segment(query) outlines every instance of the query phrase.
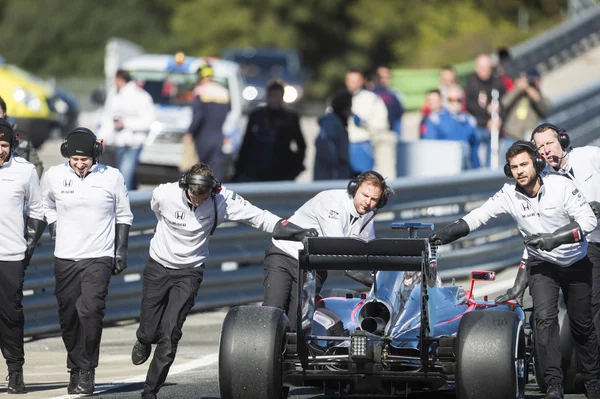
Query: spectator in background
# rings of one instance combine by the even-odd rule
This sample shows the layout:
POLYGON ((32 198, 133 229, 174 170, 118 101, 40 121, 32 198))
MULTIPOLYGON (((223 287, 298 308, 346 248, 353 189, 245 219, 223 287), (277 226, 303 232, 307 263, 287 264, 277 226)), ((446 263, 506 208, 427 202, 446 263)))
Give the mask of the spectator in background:
POLYGON ((540 75, 536 70, 532 70, 514 79, 514 89, 503 96, 501 100, 502 106, 504 110, 504 123, 503 128, 504 136, 502 140, 505 152, 515 141, 520 140, 528 141, 530 136, 530 132, 549 114, 551 105, 549 99, 542 95, 540 87, 540 75))
POLYGON ((456 79, 456 72, 451 65, 444 65, 440 70, 440 84, 438 85, 438 89, 441 95, 442 99, 442 105, 446 108, 448 104, 447 101, 448 93, 448 89, 452 86, 458 85, 460 87, 456 79))
POLYGON ((384 66, 381 66, 377 68, 376 84, 373 90, 384 102, 388 112, 388 118, 390 130, 396 133, 399 138, 401 134, 401 118, 405 111, 401 102, 401 94, 396 92, 391 89, 391 74, 390 69, 384 66))
POLYGON ((493 66, 491 57, 486 54, 481 54, 476 58, 475 73, 467 79, 466 100, 466 106, 467 112, 475 117, 477 121, 477 126, 476 130, 480 142, 484 147, 484 159, 483 166, 489 168, 491 164, 491 130, 500 128, 501 119, 492 120, 493 113, 500 115, 501 110, 499 104, 495 106, 492 101, 493 97, 493 91, 497 90, 500 99, 506 91, 505 87, 499 79, 493 75, 493 66))
POLYGON ((198 70, 198 81, 194 91, 195 96, 192 103, 192 121, 188 129, 189 133, 182 138, 183 142, 188 145, 194 141, 199 161, 210 166, 216 179, 221 182, 225 176, 225 161, 222 149, 224 140, 224 136, 222 128, 230 109, 230 97, 229 90, 220 84, 213 81, 214 71, 210 65, 204 64, 198 70))
POLYGON ((304 161, 306 145, 299 123, 299 118, 296 112, 285 107, 283 98, 284 86, 276 80, 267 86, 267 105, 252 112, 249 117, 242 145, 237 159, 233 181, 237 182, 294 180, 304 169, 304 161), (291 147, 292 141, 295 145, 297 151, 292 151, 291 147))
POLYGON ((389 131, 388 113, 384 102, 374 93, 364 88, 365 82, 364 74, 356 69, 351 69, 346 73, 345 84, 348 91, 353 94, 352 105, 352 119, 348 124, 348 130, 350 145, 350 161, 352 168, 355 172, 360 173, 373 169, 377 160, 378 169, 386 178, 390 178, 388 171, 392 168, 382 167, 392 160, 389 155, 376 157, 375 153, 380 149, 382 145, 390 147, 389 143, 378 139, 392 135, 389 131), (380 148, 375 149, 378 144, 380 148))
POLYGON ((441 111, 430 114, 426 119, 425 123, 426 127, 423 139, 447 140, 460 141, 463 145, 463 170, 479 168, 480 164, 478 153, 479 141, 475 130, 476 122, 474 118, 463 110, 464 102, 463 91, 461 87, 457 85, 448 87, 448 106, 443 108, 441 111))
POLYGON ((106 145, 115 147, 116 163, 117 167, 123 176, 128 191, 136 189, 135 173, 142 147, 150 130, 150 126, 155 119, 155 111, 153 99, 148 92, 138 86, 127 71, 119 70, 115 74, 114 81, 117 91, 111 102, 106 105, 98 136, 105 141, 106 145))
POLYGON ((426 133, 426 123, 428 116, 438 113, 442 110, 442 97, 439 89, 434 89, 427 92, 425 103, 421 110, 422 116, 421 121, 419 126, 421 139, 426 133))
POLYGON ((498 77, 504 85, 507 92, 511 91, 515 85, 512 80, 505 72, 505 66, 512 58, 510 54, 509 49, 505 47, 501 47, 497 53, 498 61, 496 67, 496 73, 498 77))
POLYGON ((349 154, 349 144, 347 127, 348 121, 352 114, 352 94, 345 89, 336 93, 331 102, 332 112, 327 113, 319 119, 320 130, 315 142, 316 152, 314 167, 314 180, 335 180, 339 179, 344 180, 352 178, 354 174, 350 165, 349 154))

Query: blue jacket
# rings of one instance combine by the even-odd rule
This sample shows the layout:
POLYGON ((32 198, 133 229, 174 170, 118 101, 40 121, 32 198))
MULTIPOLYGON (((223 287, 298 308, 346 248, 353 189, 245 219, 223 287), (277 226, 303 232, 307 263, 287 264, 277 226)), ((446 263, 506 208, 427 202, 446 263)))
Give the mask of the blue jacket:
POLYGON ((453 114, 446 109, 442 109, 441 111, 432 113, 426 118, 425 125, 425 132, 422 139, 448 140, 459 141, 467 143, 470 148, 470 168, 480 168, 480 161, 478 155, 479 139, 476 133, 475 128, 477 123, 474 117, 467 113, 463 112, 457 114, 453 114))
POLYGON ((378 86, 372 91, 375 93, 383 100, 387 108, 388 112, 388 118, 390 129, 395 131, 395 126, 397 126, 401 119, 405 111, 403 107, 396 94, 392 91, 384 87, 378 86))
POLYGON ((314 169, 314 180, 343 180, 352 178, 353 174, 349 161, 349 141, 346 127, 339 116, 333 112, 324 115, 319 120, 320 130, 315 142, 316 151, 314 169))

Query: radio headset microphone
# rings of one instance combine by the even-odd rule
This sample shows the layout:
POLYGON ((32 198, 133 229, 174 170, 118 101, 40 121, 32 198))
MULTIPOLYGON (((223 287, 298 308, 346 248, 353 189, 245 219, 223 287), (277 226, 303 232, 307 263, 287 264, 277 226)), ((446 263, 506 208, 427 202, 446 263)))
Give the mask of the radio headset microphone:
POLYGON ((561 157, 555 156, 557 155, 552 155, 551 157, 553 162, 558 163, 567 156, 568 152, 565 151, 563 156, 561 157))

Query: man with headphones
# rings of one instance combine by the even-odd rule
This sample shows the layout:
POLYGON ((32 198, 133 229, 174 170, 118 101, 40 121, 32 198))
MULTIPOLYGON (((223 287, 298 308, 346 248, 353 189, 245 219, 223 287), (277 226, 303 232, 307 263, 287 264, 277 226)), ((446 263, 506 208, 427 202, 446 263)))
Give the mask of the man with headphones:
MULTIPOLYGON (((572 180, 591 205, 597 217, 600 218, 600 147, 594 146, 588 146, 572 148, 570 144, 570 139, 565 130, 549 123, 544 123, 534 129, 531 136, 531 140, 554 170, 572 180)), ((600 334, 600 223, 597 228, 587 236, 588 244, 587 254, 593 264, 592 277, 592 313, 597 333, 600 334)))
POLYGON ((600 399, 598 351, 598 342, 591 316, 591 263, 587 255, 587 242, 584 236, 596 228, 597 220, 589 204, 572 181, 545 168, 547 163, 531 142, 517 141, 507 151, 504 172, 511 179, 488 201, 459 220, 430 235, 430 242, 439 245, 447 244, 467 235, 490 220, 505 213, 512 216, 523 236, 528 258, 525 272, 534 304, 536 331, 537 361, 544 371, 544 378, 547 385, 546 399, 558 399, 564 396, 559 339, 559 327, 557 317, 559 287, 564 291, 572 334, 581 358, 582 374, 587 391, 587 397, 600 399))
POLYGON ((46 226, 42 209, 39 179, 34 165, 14 153, 19 141, 11 123, 0 117, 0 217, 2 224, 0 231, 0 348, 7 364, 9 373, 7 390, 9 394, 25 393, 23 374, 24 354, 23 340, 24 336, 24 317, 22 305, 24 274, 34 252, 36 245, 46 226), (23 216, 25 212, 28 217, 26 224, 23 216))
POLYGON ((69 394, 92 394, 95 387, 95 369, 98 365, 99 352, 106 297, 111 276, 121 273, 127 266, 128 233, 133 219, 123 175, 116 169, 97 162, 102 153, 102 144, 88 128, 78 127, 69 132, 60 148, 62 157, 68 158, 67 162, 50 168, 44 176, 42 188, 42 201, 51 236, 55 241, 55 266, 54 271, 56 282, 55 293, 59 306, 58 310, 63 340, 68 354, 66 363, 70 373, 70 380, 67 390, 69 394))
MULTIPOLYGON (((366 241, 375 239, 374 225, 373 221, 375 213, 386 205, 389 197, 393 194, 393 190, 388 187, 382 175, 374 171, 365 171, 350 181, 346 189, 337 189, 322 191, 304 204, 288 220, 302 227, 315 229, 321 237, 357 237, 366 241)), ((297 283, 298 253, 303 247, 302 243, 280 240, 274 237, 270 246, 266 251, 264 262, 264 299, 263 306, 271 306, 280 308, 288 313, 291 327, 295 330, 297 291, 294 287, 297 283)), ((327 276, 327 271, 317 273, 317 292, 321 288, 327 276)), ((353 274, 352 278, 358 279, 353 274)))
POLYGON ((143 274, 143 286, 139 328, 137 332, 137 341, 132 348, 132 362, 137 366, 149 359, 152 344, 157 344, 146 378, 142 398, 153 399, 165 381, 176 354, 178 343, 182 336, 182 327, 187 315, 195 304, 195 298, 202 282, 205 266, 209 253, 209 239, 218 225, 225 221, 241 222, 279 238, 301 240, 307 236, 316 236, 316 231, 303 229, 253 205, 238 194, 229 190, 215 179, 212 169, 204 163, 197 163, 178 182, 163 184, 154 189, 150 206, 157 216, 158 223, 150 245, 148 262, 143 274))

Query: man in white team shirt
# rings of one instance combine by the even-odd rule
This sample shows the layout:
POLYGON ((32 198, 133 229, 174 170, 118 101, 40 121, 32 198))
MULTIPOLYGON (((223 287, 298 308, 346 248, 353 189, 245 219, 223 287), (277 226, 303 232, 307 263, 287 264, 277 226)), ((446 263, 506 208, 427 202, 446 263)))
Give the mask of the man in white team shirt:
POLYGON ((55 292, 59 307, 59 316, 63 340, 68 353, 67 364, 70 374, 70 380, 67 390, 69 394, 92 394, 95 387, 95 372, 98 362, 106 297, 111 274, 118 274, 127 267, 128 234, 133 218, 123 177, 117 169, 98 163, 98 159, 102 153, 102 145, 89 129, 80 127, 72 130, 61 145, 61 154, 69 160, 63 164, 51 167, 44 176, 42 188, 42 201, 51 236, 55 241, 55 273, 56 283, 55 292))
POLYGON ((193 306, 202 280, 206 260, 209 254, 208 243, 217 226, 226 220, 242 222, 280 238, 301 240, 307 236, 316 236, 316 231, 303 229, 253 205, 215 180, 212 170, 207 164, 199 163, 191 168, 190 172, 182 176, 179 182, 163 184, 153 190, 151 206, 157 217, 158 222, 155 234, 150 243, 150 258, 144 271, 140 323, 137 333, 137 341, 132 350, 132 361, 136 366, 143 363, 149 358, 152 343, 157 345, 147 375, 142 395, 144 399, 154 398, 165 380, 176 355, 178 343, 182 336, 182 327, 187 315, 193 306))
MULTIPOLYGON (((375 239, 374 222, 374 213, 385 206, 389 197, 394 191, 387 186, 384 178, 376 171, 366 171, 350 181, 347 189, 327 190, 320 193, 308 201, 289 218, 290 221, 304 228, 314 228, 321 237, 356 237, 367 241, 375 239)), ((297 294, 296 286, 298 274, 298 253, 303 247, 302 243, 290 241, 279 240, 274 238, 265 255, 264 264, 264 299, 263 306, 271 306, 279 308, 287 312, 291 327, 295 329, 297 294)), ((327 276, 326 271, 317 273, 317 291, 321 287, 327 276)), ((364 282, 358 273, 350 273, 352 278, 364 282)))
MULTIPOLYGON (((594 146, 587 146, 574 148, 570 148, 570 139, 566 131, 554 125, 546 123, 540 125, 533 131, 531 139, 552 168, 558 172, 570 178, 587 199, 595 213, 596 217, 600 217, 600 147, 594 146)), ((587 254, 593 264, 592 275, 592 314, 598 335, 600 333, 600 224, 587 236, 588 244, 587 254)))
POLYGON ((589 204, 571 180, 545 169, 546 163, 531 143, 517 140, 506 153, 505 174, 513 179, 484 204, 467 215, 430 236, 430 242, 439 245, 446 244, 464 236, 501 214, 508 214, 512 216, 523 236, 528 255, 526 272, 535 311, 537 361, 544 372, 544 379, 547 385, 546 399, 564 398, 563 379, 559 339, 558 310, 557 306, 559 289, 563 291, 569 317, 571 330, 580 358, 588 398, 600 399, 598 351, 598 343, 591 315, 591 263, 586 254, 587 246, 585 236, 596 228, 597 220, 589 204))
POLYGON ((46 226, 43 214, 38 176, 34 165, 22 158, 18 157, 13 152, 18 145, 18 139, 10 123, 0 117, 0 217, 2 224, 0 231, 0 348, 7 364, 9 374, 7 392, 11 394, 26 393, 23 375, 24 353, 23 339, 24 335, 24 317, 22 304, 24 276, 25 271, 33 254, 36 245, 46 226), (28 217, 26 227, 23 216, 25 209, 28 217))

